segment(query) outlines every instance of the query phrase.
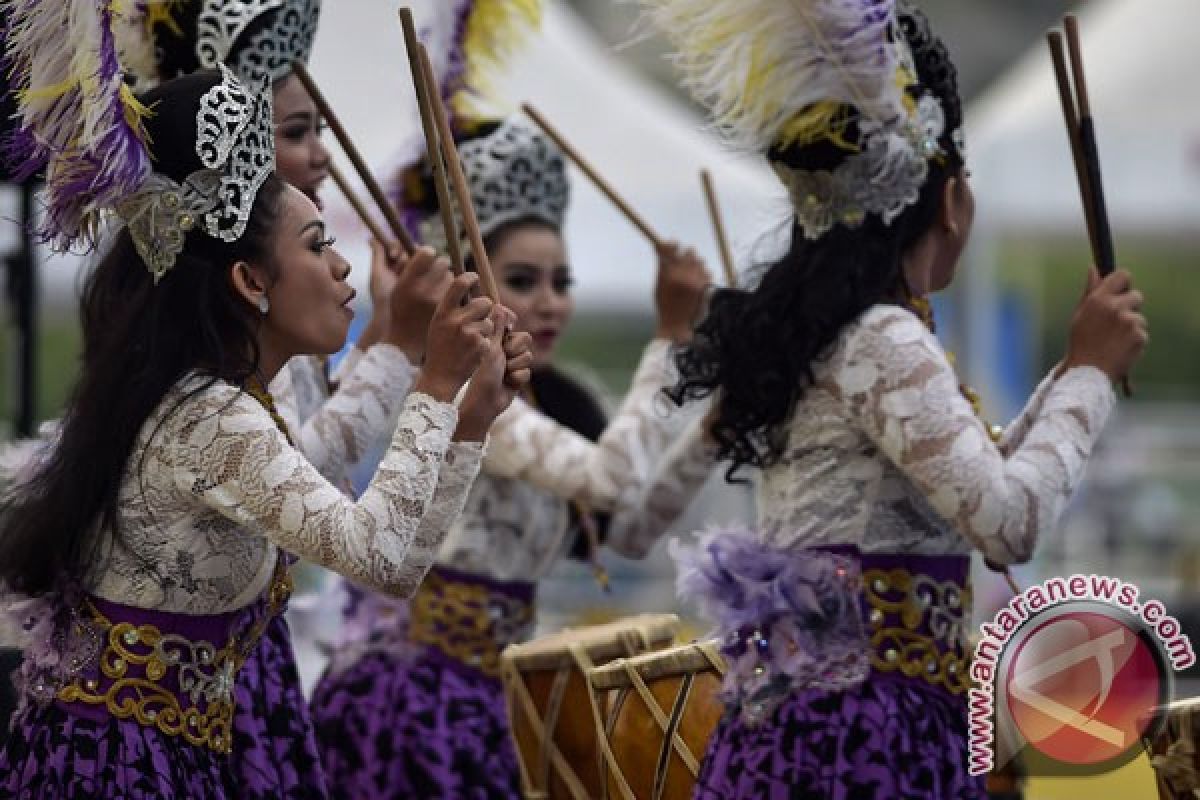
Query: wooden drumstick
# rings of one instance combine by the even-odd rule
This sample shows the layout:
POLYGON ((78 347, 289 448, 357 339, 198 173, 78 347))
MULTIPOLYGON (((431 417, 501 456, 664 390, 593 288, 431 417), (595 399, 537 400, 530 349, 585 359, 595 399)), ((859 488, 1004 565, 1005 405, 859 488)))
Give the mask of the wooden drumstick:
POLYGON ((645 220, 582 155, 542 114, 529 103, 522 103, 522 109, 559 148, 626 217, 652 244, 657 249, 661 249, 663 242, 645 220))
MULTIPOLYGON (((1094 263, 1101 276, 1111 274, 1115 268, 1115 251, 1105 198, 1096 137, 1082 57, 1082 47, 1077 17, 1068 14, 1064 19, 1067 40, 1065 46, 1063 34, 1057 31, 1050 31, 1047 36, 1077 176, 1094 263), (1070 55, 1070 74, 1067 63, 1068 51, 1070 55)), ((1120 381, 1125 397, 1133 397, 1132 385, 1127 376, 1120 381)))
MULTIPOLYGON (((430 105, 437 128, 442 157, 450 176, 470 246, 475 267, 485 294, 494 302, 499 303, 498 289, 478 225, 478 221, 471 199, 469 188, 441 99, 430 97, 430 105)), ((418 44, 417 50, 426 87, 436 86, 431 62, 423 44, 418 44)))
POLYGON ((1047 35, 1062 107, 1067 132, 1081 197, 1088 234, 1094 259, 1098 258, 1099 246, 1096 236, 1095 223, 1092 213, 1091 191, 1087 168, 1084 163, 1083 150, 1080 138, 1078 110, 1076 105, 1071 86, 1063 37, 1059 31, 1051 31, 1047 35))
POLYGON ((712 222, 723 266, 728 287, 737 288, 737 277, 733 258, 722 219, 711 174, 707 169, 701 171, 701 179, 703 186, 707 205, 712 222))
POLYGON ((369 231, 374 239, 386 247, 388 240, 382 229, 375 220, 371 217, 362 200, 349 184, 346 178, 336 166, 331 163, 328 168, 331 179, 348 201, 358 216, 360 220, 369 231))
POLYGON ((1078 135, 1088 182, 1087 188, 1090 199, 1090 211, 1095 229, 1097 250, 1096 255, 1097 268, 1102 276, 1110 274, 1116 269, 1115 251, 1105 197, 1095 130, 1083 61, 1081 41, 1077 18, 1073 15, 1066 15, 1064 22, 1079 113, 1078 124, 1078 135))
POLYGON ((334 133, 344 151, 357 171, 362 182, 380 209, 395 238, 404 248, 410 254, 416 250, 415 244, 402 224, 394 207, 370 171, 366 163, 345 128, 335 114, 304 64, 298 61, 293 63, 293 71, 302 84, 317 107, 318 111, 334 133))
POLYGON ((410 68, 417 98, 421 121, 426 143, 427 156, 430 162, 440 214, 447 241, 447 250, 454 274, 462 274, 464 270, 462 250, 454 214, 450 188, 448 184, 445 161, 442 156, 431 98, 437 93, 436 84, 427 84, 419 55, 419 42, 411 9, 406 7, 399 10, 410 68))

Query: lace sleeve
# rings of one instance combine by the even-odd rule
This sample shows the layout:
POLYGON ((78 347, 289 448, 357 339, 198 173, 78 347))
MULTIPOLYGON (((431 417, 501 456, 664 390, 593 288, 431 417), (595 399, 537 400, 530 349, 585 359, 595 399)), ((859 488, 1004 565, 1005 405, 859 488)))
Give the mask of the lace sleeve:
POLYGON ((670 383, 668 341, 654 341, 647 347, 626 399, 597 442, 592 442, 518 400, 494 422, 484 468, 494 476, 521 479, 563 498, 581 500, 597 511, 609 511, 618 506, 620 497, 638 490, 649 478, 654 462, 687 421, 687 415, 670 407, 659 391, 670 383))
POLYGON ((164 457, 171 463, 174 486, 251 533, 265 537, 279 547, 378 590, 397 595, 412 594, 430 564, 427 551, 435 549, 444 532, 421 527, 432 506, 462 504, 464 476, 471 472, 471 457, 461 458, 463 475, 454 477, 434 501, 443 460, 459 461, 460 451, 450 449, 450 438, 458 418, 455 408, 418 393, 410 396, 403 406, 391 445, 373 481, 356 503, 320 476, 303 455, 289 445, 266 411, 253 399, 226 384, 218 384, 186 401, 159 433, 160 448, 174 450, 164 457))
POLYGON ((998 443, 999 450, 1006 456, 1010 455, 1021 446, 1041 411, 1047 395, 1057 380, 1053 370, 1039 384, 1020 413, 1005 429, 998 443))
MULTIPOLYGON (((371 447, 387 441, 400 405, 414 382, 415 370, 401 350, 387 344, 377 344, 360 357, 355 358, 348 370, 339 371, 342 381, 336 393, 320 399, 308 416, 292 409, 286 383, 281 386, 276 400, 299 449, 329 481, 341 484, 348 466, 361 460, 371 447)), ((277 381, 271 388, 276 391, 277 381)))
POLYGON ((470 491, 478 474, 486 449, 485 444, 472 442, 452 442, 447 450, 440 469, 437 486, 429 509, 417 530, 409 556, 409 562, 414 569, 419 568, 423 575, 432 565, 440 550, 450 528, 462 513, 470 491))
POLYGON ((1052 384, 1018 446, 1005 456, 990 440, 985 429, 959 391, 957 379, 937 341, 912 314, 896 307, 878 307, 865 314, 831 367, 833 382, 849 416, 927 499, 933 508, 993 563, 1006 564, 1028 560, 1039 536, 1056 524, 1063 507, 1080 480, 1086 462, 1115 401, 1108 379, 1095 368, 1072 368, 1052 384))
POLYGON ((704 417, 694 418, 683 435, 673 441, 657 467, 653 477, 632 502, 621 504, 614 513, 609 524, 607 543, 614 551, 628 558, 643 559, 658 540, 679 518, 687 509, 708 478, 716 462, 716 446, 704 437, 704 417))

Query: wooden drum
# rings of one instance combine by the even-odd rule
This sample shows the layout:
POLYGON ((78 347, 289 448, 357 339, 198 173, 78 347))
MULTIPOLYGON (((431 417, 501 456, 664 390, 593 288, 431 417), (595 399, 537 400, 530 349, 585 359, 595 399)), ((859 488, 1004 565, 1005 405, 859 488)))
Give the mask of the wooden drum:
POLYGON ((725 665, 716 640, 692 643, 615 662, 591 670, 587 676, 596 699, 594 706, 604 782, 599 797, 623 800, 690 800, 706 745, 725 709, 719 697, 725 665))
POLYGON ((585 674, 595 666, 669 646, 680 623, 676 616, 669 614, 638 615, 600 626, 570 629, 505 649, 501 656, 501 672, 521 772, 522 790, 527 800, 590 800, 601 795, 600 768, 595 726, 593 722, 592 701, 585 674))

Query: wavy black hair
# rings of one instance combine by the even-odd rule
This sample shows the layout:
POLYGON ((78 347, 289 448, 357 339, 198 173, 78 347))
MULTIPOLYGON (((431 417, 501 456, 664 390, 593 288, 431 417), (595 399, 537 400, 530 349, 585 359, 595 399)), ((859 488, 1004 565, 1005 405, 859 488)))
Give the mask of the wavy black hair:
MULTIPOLYGON (((947 157, 930 162, 929 176, 917 200, 888 225, 877 215, 871 215, 856 229, 840 225, 813 241, 793 222, 789 249, 777 262, 762 267, 759 282, 750 290, 717 289, 691 343, 675 353, 680 379, 667 393, 677 404, 719 393, 719 404, 712 429, 720 457, 732 462, 726 478, 732 480, 741 466, 767 467, 782 454, 787 423, 804 392, 813 380, 813 364, 826 353, 842 329, 874 304, 906 296, 902 267, 903 256, 936 220, 946 181, 960 170, 964 161, 951 134, 962 126, 962 106, 957 87, 957 73, 945 47, 919 11, 904 4, 898 14, 900 31, 912 49, 919 81, 910 91, 915 96, 931 91, 941 103, 947 120, 940 144, 947 157)), ((846 152, 827 141, 771 150, 768 159, 796 170, 831 170, 845 159, 846 152)))
MULTIPOLYGON (((258 193, 244 235, 230 244, 193 229, 175 263, 156 286, 126 230, 119 232, 109 251, 87 278, 81 296, 83 349, 81 369, 55 443, 29 480, 7 490, 0 502, 0 583, 26 594, 41 594, 96 567, 96 529, 116 531, 118 492, 138 433, 172 386, 191 371, 241 385, 258 367, 257 330, 261 316, 234 290, 227 267, 243 259, 275 271, 271 257, 273 234, 286 184, 271 174, 258 193)), ((167 82, 139 98, 155 110, 147 123, 156 171, 179 182, 202 166, 194 151, 196 114, 201 96, 220 81, 219 73, 206 71, 167 82)))

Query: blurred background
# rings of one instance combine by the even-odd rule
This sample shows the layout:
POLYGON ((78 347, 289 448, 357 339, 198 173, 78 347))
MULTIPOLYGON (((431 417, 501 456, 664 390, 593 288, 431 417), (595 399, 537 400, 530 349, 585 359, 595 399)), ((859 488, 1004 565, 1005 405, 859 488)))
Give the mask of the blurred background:
MULTIPOLYGON (((968 112, 968 159, 979 204, 973 241, 953 287, 936 301, 942 337, 995 421, 1010 418, 1063 351, 1065 330, 1090 262, 1077 190, 1043 33, 1067 10, 1079 11, 1119 262, 1133 271, 1146 299, 1154 338, 1134 378, 1135 398, 1122 404, 1059 531, 1041 544, 1034 562, 1015 571, 1020 585, 1077 571, 1119 575, 1166 602, 1190 634, 1200 631, 1200 295, 1200 98, 1194 80, 1200 69, 1200 4, 1193 0, 920 0, 955 56, 968 112)), ((549 1, 542 35, 516 56, 511 75, 496 82, 511 105, 530 99, 597 165, 660 234, 697 248, 719 275, 718 255, 700 190, 699 169, 712 170, 740 270, 769 259, 789 214, 781 188, 761 163, 727 152, 705 130, 702 116, 677 89, 662 40, 637 34, 637 4, 607 0, 549 1)), ((652 328, 653 250, 577 172, 567 234, 577 285, 578 314, 562 344, 562 361, 619 399, 652 328)), ((326 4, 312 64, 313 73, 365 154, 385 180, 421 146, 394 0, 341 0, 326 4)), ((542 590, 543 628, 675 607, 671 568, 662 546, 643 564, 608 557, 616 592, 603 594, 581 564, 566 563, 542 590)), ((56 416, 72 383, 79 346, 74 304, 81 259, 37 254, 36 419, 56 416)), ((713 521, 752 519, 752 492, 715 479, 677 530, 682 534, 713 521)), ((11 436, 16 416, 18 339, 11 305, 0 312, 0 440, 11 436)), ((327 213, 361 285, 367 280, 366 234, 330 186, 327 213)), ((335 611, 312 573, 308 598, 298 598, 296 625, 315 642, 330 628, 335 611)), ((979 616, 988 616, 1009 598, 1003 582, 981 572, 976 583, 979 616)), ((412 3, 435 43, 441 35, 437 0, 412 3)), ((0 191, 0 220, 17 219, 19 195, 7 188, 0 191)), ((1029 797, 1082 797, 1087 787, 1055 784, 1029 797)), ((0 255, 16 246, 13 224, 0 225, 0 255)), ((310 678, 322 667, 319 646, 304 651, 310 678)), ((1196 685, 1185 681, 1177 695, 1198 695, 1196 685)))

